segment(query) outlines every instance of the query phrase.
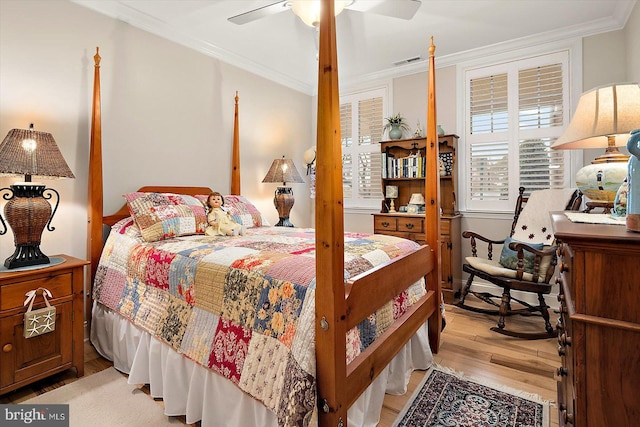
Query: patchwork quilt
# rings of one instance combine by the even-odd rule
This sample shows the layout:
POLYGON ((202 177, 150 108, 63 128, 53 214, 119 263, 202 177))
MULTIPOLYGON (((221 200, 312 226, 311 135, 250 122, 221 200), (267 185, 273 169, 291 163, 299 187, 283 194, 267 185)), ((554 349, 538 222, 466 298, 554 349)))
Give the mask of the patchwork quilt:
MULTIPOLYGON (((316 405, 314 313, 315 307, 315 236, 313 230, 281 227, 262 227, 249 229, 245 235, 236 237, 193 235, 146 243, 137 227, 129 217, 115 225, 106 242, 96 274, 93 297, 99 303, 120 314, 137 326, 161 340, 186 357, 222 375, 276 414, 280 425, 307 425, 316 405)), ((414 242, 390 236, 345 233, 345 280, 398 256, 415 251, 419 246, 414 242)), ((420 281, 347 333, 347 363, 353 359, 425 293, 424 282, 420 281)))

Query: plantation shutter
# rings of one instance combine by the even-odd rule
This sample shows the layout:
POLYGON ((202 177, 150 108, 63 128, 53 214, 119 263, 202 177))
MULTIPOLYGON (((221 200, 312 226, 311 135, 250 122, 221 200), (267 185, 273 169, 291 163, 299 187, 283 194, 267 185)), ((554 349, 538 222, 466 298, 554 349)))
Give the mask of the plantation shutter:
POLYGON ((378 208, 382 197, 381 178, 382 166, 379 143, 382 139, 382 134, 385 99, 383 92, 377 90, 372 92, 361 93, 343 98, 341 105, 341 133, 343 177, 343 188, 345 203, 345 207, 366 208, 378 208))
POLYGON ((470 154, 468 191, 471 199, 487 201, 507 200, 509 196, 509 171, 508 114, 508 106, 507 73, 472 79, 470 83, 470 133, 478 137, 469 139, 469 146, 470 154))
POLYGON ((379 202, 382 198, 381 181, 381 160, 380 147, 378 142, 382 140, 383 119, 382 104, 382 97, 376 97, 374 98, 362 100, 358 102, 358 143, 360 150, 358 157, 358 193, 359 197, 365 200, 375 200, 379 202))
POLYGON ((468 71, 466 73, 467 102, 466 127, 466 180, 465 199, 468 210, 506 210, 513 207, 519 186, 525 186, 527 196, 533 190, 551 188, 563 188, 569 184, 568 168, 565 164, 565 151, 551 150, 551 145, 562 133, 568 121, 566 116, 569 94, 567 81, 568 61, 566 51, 468 71))
POLYGON ((563 85, 562 64, 557 63, 543 66, 519 70, 518 76, 519 84, 519 127, 521 136, 519 146, 520 185, 525 187, 528 193, 533 190, 551 188, 562 188, 564 184, 565 169, 564 160, 564 151, 551 150, 551 145, 561 134, 564 129, 563 85))

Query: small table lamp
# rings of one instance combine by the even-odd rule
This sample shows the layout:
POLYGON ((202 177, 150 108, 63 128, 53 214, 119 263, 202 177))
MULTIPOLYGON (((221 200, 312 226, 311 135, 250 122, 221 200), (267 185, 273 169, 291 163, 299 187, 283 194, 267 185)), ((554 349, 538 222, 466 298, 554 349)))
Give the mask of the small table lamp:
MULTIPOLYGON (((6 195, 2 197, 8 201, 4 209, 4 214, 14 234, 15 252, 5 260, 4 264, 7 269, 50 263, 49 258, 40 250, 41 236, 45 226, 50 231, 55 230, 51 225, 51 221, 57 209, 60 197, 58 192, 40 183, 30 182, 33 175, 45 178, 75 178, 59 150, 53 137, 50 133, 34 131, 32 123, 29 130, 19 129, 11 129, 0 146, 0 173, 4 175, 25 175, 25 182, 18 182, 7 188, 1 188, 0 192, 6 190, 11 192, 11 196, 6 195), (48 201, 52 197, 55 192, 57 199, 53 211, 48 201)), ((7 232, 6 224, 0 215, 0 221, 4 230, 0 230, 0 236, 7 232)))
POLYGON ((422 206, 423 209, 425 205, 425 200, 424 196, 420 193, 413 193, 409 201, 408 206, 408 212, 412 213, 416 213, 420 212, 422 206))
POLYGON ((605 153, 593 160, 591 164, 583 167, 576 175, 576 186, 592 201, 586 202, 587 212, 596 207, 602 207, 607 214, 611 210, 618 189, 627 175, 627 163, 629 156, 620 153, 617 147, 626 145, 630 131, 640 127, 640 85, 636 83, 623 83, 599 87, 583 93, 569 125, 560 138, 551 147, 555 149, 582 149, 606 147, 605 153))
POLYGON ((390 199, 390 203, 389 210, 390 213, 395 213, 396 211, 394 203, 394 199, 398 198, 398 187, 396 186, 391 185, 387 185, 385 189, 385 194, 386 198, 390 199))
POLYGON ((275 159, 266 175, 262 181, 264 183, 271 183, 282 182, 282 187, 277 188, 274 195, 274 203, 279 215, 279 221, 275 226, 280 226, 293 227, 294 225, 290 222, 289 217, 290 211, 294 204, 294 196, 291 188, 286 186, 287 182, 304 183, 303 179, 300 175, 291 159, 285 159, 284 156, 280 159, 275 159))

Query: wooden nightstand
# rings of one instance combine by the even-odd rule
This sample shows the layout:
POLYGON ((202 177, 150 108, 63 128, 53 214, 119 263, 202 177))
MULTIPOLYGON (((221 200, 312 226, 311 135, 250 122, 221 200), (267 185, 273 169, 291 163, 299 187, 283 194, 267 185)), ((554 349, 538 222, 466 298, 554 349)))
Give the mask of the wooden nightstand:
MULTIPOLYGON (((84 266, 90 262, 65 255, 56 255, 51 258, 64 258, 65 261, 57 265, 32 270, 0 272, 0 395, 11 391, 53 374, 75 367, 79 377, 84 374, 83 346, 84 302, 84 266), (23 306, 26 292, 43 286, 52 293, 49 303, 56 308, 56 323, 54 331, 26 339, 23 335, 23 320, 27 307, 23 306)), ((33 309, 44 307, 45 303, 39 294, 33 309)))

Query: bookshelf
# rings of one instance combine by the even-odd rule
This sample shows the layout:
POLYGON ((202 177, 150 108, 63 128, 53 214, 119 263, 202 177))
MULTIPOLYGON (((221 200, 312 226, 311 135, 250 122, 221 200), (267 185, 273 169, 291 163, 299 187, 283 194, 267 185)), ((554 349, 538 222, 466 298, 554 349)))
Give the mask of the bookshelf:
MULTIPOLYGON (((424 194, 425 184, 425 158, 426 138, 409 138, 411 139, 392 140, 380 142, 382 161, 382 191, 386 194, 386 186, 398 187, 397 198, 393 199, 396 212, 390 212, 391 199, 386 198, 382 200, 380 213, 374 214, 374 233, 399 236, 424 244, 425 240, 424 224, 425 216, 424 212, 400 212, 402 208, 407 206, 413 193, 424 194)), ((441 257, 441 280, 445 302, 452 303, 459 294, 461 282, 460 215, 457 208, 457 176, 456 153, 459 136, 452 134, 439 136, 439 154, 444 167, 440 175, 440 195, 441 221, 440 225, 441 257)))

